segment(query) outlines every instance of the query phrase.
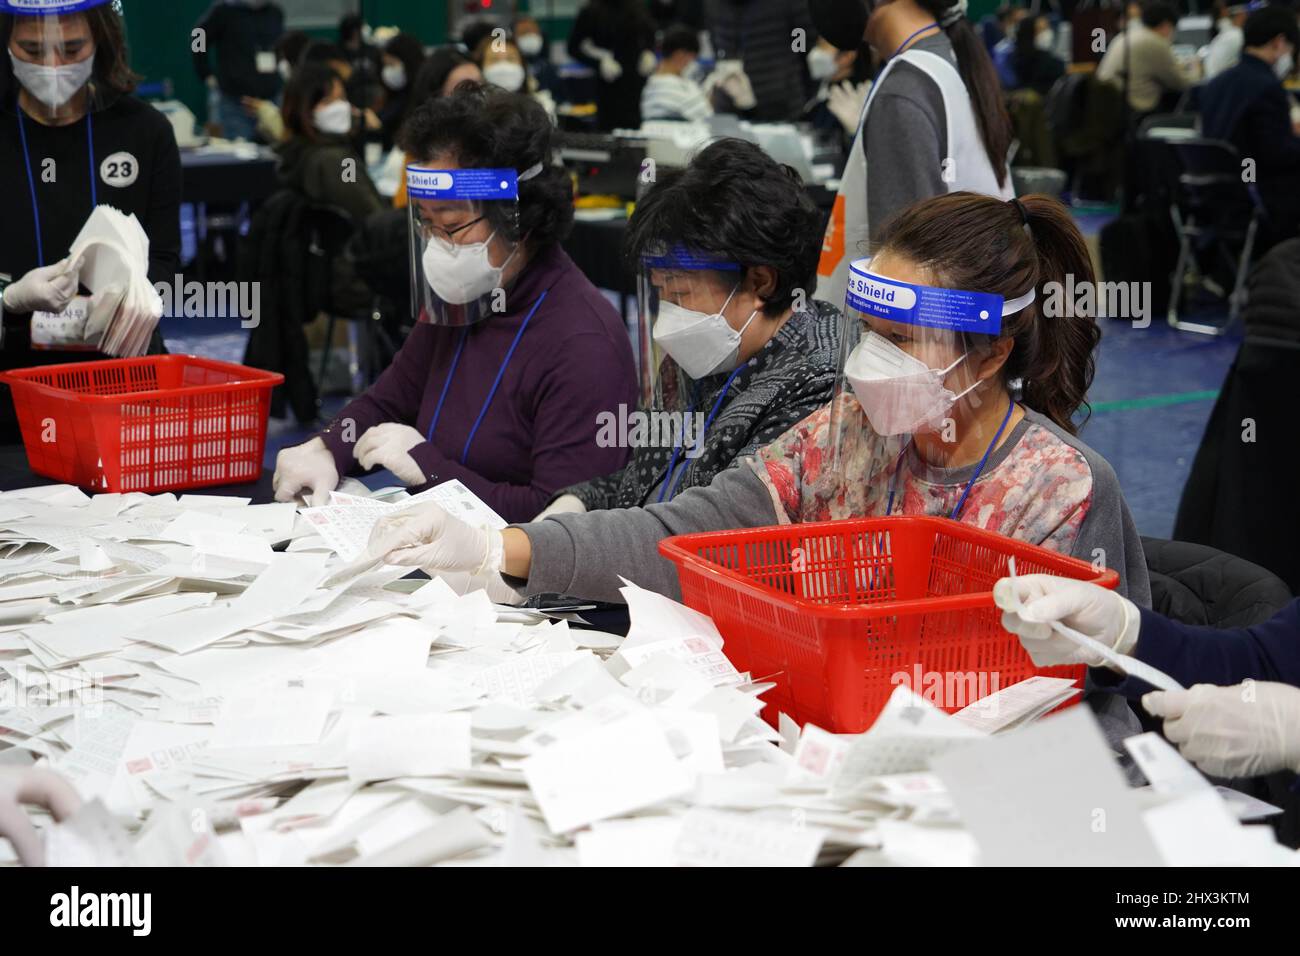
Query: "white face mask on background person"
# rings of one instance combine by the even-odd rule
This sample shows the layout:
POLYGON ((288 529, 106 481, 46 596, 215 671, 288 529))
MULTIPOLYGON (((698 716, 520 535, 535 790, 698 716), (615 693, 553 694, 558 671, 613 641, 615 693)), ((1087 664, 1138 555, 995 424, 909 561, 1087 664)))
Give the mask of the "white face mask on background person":
POLYGON ((485 82, 513 92, 520 90, 524 83, 526 72, 521 65, 506 60, 502 60, 491 64, 483 69, 483 77, 485 82))
POLYGON ((835 55, 823 47, 817 46, 807 54, 807 62, 809 73, 812 79, 820 81, 830 78, 836 71, 835 55))
POLYGON ((933 369, 874 331, 869 331, 849 356, 844 372, 873 429, 881 436, 908 434, 927 427, 935 427, 950 410, 955 402, 974 388, 978 382, 956 395, 943 384, 945 376, 968 356, 966 352, 944 369, 933 369))
POLYGON ((290 79, 292 72, 292 66, 288 61, 280 60, 277 64, 277 69, 280 76, 286 82, 290 79))
POLYGON ((708 314, 684 308, 670 301, 660 300, 652 338, 693 379, 700 379, 719 372, 732 370, 738 365, 741 336, 757 314, 758 310, 754 310, 738 332, 725 318, 725 311, 738 286, 731 291, 719 312, 708 314))
POLYGON ((1288 49, 1273 65, 1273 69, 1277 77, 1284 80, 1291 72, 1294 65, 1294 58, 1292 53, 1288 49))
POLYGON ((400 91, 406 86, 407 80, 405 68, 401 63, 384 66, 381 72, 381 78, 384 85, 393 91, 400 91))
POLYGON ((1035 34, 1034 45, 1039 51, 1049 52, 1053 49, 1054 43, 1054 37, 1051 30, 1045 30, 1035 34))
POLYGON ((94 54, 80 62, 57 66, 49 66, 31 63, 18 58, 10 51, 9 53, 15 77, 28 93, 52 110, 67 103, 89 80, 93 72, 94 54))
POLYGON ((462 305, 473 301, 501 287, 503 271, 517 250, 517 245, 501 266, 492 266, 489 255, 489 245, 495 231, 484 242, 460 244, 450 248, 438 240, 429 241, 422 258, 425 278, 441 300, 451 304, 462 305))
POLYGON ((534 57, 541 53, 544 41, 540 33, 530 33, 517 38, 516 42, 522 54, 527 57, 534 57))
POLYGON ((337 100, 325 105, 317 107, 314 112, 314 121, 317 129, 324 133, 336 135, 345 135, 350 132, 352 125, 352 111, 350 103, 346 100, 337 100))

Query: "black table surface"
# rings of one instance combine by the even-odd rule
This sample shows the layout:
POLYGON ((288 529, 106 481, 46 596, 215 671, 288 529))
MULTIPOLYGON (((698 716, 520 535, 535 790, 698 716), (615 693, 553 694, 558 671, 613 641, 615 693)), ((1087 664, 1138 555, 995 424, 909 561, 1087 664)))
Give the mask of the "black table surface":
MULTIPOLYGON (((24 446, 11 445, 0 445, 0 492, 28 487, 58 484, 58 480, 37 474, 30 469, 24 446)), ((251 482, 184 489, 173 489, 178 494, 198 494, 234 496, 251 498, 253 504, 273 502, 272 473, 264 468, 258 480, 251 482)), ((90 493, 94 493, 93 489, 85 489, 90 493)))
POLYGON ((205 151, 183 150, 181 154, 182 176, 182 198, 183 202, 218 204, 258 203, 269 197, 277 187, 276 171, 278 158, 268 148, 259 148, 255 156, 251 151, 205 151))

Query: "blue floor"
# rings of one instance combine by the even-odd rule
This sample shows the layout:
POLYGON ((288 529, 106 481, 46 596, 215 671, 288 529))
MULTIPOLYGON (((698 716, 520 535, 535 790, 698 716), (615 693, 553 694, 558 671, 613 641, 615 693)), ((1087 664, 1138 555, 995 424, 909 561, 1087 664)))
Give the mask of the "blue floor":
MULTIPOLYGON (((1170 329, 1161 318, 1154 318, 1148 328, 1136 329, 1126 322, 1104 320, 1095 381, 1089 396, 1094 415, 1080 431, 1080 437, 1112 463, 1141 534, 1171 537, 1178 501, 1217 392, 1239 344, 1239 338, 1218 339, 1170 329)), ((239 328, 238 319, 167 319, 161 325, 169 350, 240 362, 247 333, 239 328)), ((265 464, 270 468, 279 449, 303 441, 310 433, 292 420, 270 420, 265 464)), ((346 399, 329 397, 322 412, 327 417, 337 412, 346 399)), ((1079 222, 1085 232, 1094 233, 1105 219, 1091 216, 1079 222)), ((367 480, 372 486, 395 483, 386 473, 367 480)))

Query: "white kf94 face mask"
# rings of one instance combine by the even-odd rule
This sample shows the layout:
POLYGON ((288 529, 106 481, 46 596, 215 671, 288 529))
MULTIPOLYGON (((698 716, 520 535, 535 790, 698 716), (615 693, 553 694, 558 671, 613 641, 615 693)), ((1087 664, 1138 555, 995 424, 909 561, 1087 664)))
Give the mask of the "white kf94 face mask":
POLYGON ((933 369, 874 331, 868 331, 849 356, 844 372, 873 429, 881 436, 901 435, 938 426, 957 400, 975 388, 977 381, 957 395, 944 385, 945 376, 968 356, 966 352, 944 369, 933 369))
POLYGON ((89 80, 93 72, 94 58, 93 52, 85 61, 57 66, 50 66, 31 63, 17 58, 10 50, 9 54, 16 79, 31 95, 50 109, 57 109, 69 101, 89 80))
POLYGON ((739 331, 733 328, 723 314, 739 286, 737 284, 717 313, 709 314, 687 309, 666 300, 660 300, 652 338, 693 379, 700 379, 719 372, 733 370, 738 362, 741 337, 759 310, 754 310, 739 331))
POLYGON ((492 266, 489 255, 489 245, 496 232, 483 242, 462 244, 450 247, 439 241, 429 241, 422 258, 425 277, 439 298, 448 304, 465 305, 501 286, 503 271, 517 250, 517 245, 501 266, 492 266))

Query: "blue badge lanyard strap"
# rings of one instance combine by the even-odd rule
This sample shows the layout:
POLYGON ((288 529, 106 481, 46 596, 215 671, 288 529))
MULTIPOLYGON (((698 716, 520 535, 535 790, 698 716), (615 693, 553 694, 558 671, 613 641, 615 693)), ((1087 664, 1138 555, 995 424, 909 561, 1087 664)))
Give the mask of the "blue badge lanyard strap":
MULTIPOLYGON (((959 500, 949 516, 952 520, 959 520, 964 506, 972 488, 980 476, 989 456, 1000 440, 1008 423, 1015 405, 1014 401, 1009 401, 1009 407, 997 432, 986 449, 970 479, 967 483, 959 500)), ((890 481, 889 493, 885 516, 892 514, 898 475, 902 469, 909 442, 900 453, 895 469, 890 481)))
MULTIPOLYGON (((515 336, 499 368, 491 387, 465 442, 459 461, 461 465, 465 465, 471 445, 482 422, 497 392, 507 368, 523 335, 536 311, 547 295, 547 291, 543 291, 530 309, 515 336)), ((451 383, 462 355, 469 332, 469 325, 463 329, 444 384, 439 396, 426 436, 427 441, 432 441, 451 383)))
MULTIPOLYGON (((31 163, 21 105, 16 104, 16 109, 23 155, 25 163, 35 226, 37 259, 39 266, 45 266, 41 222, 33 171, 31 163)), ((86 112, 88 154, 90 162, 90 190, 93 210, 97 205, 96 166, 93 137, 93 123, 91 111, 86 112)))
MULTIPOLYGON (((695 444, 694 450, 697 454, 703 446, 707 432, 715 418, 732 384, 745 365, 742 365, 733 370, 725 382, 707 417, 695 444)), ((682 450, 682 445, 675 445, 657 502, 662 503, 666 498, 671 499, 681 476, 676 473, 678 460, 682 450)), ((686 415, 693 415, 695 402, 693 401, 686 415)))

